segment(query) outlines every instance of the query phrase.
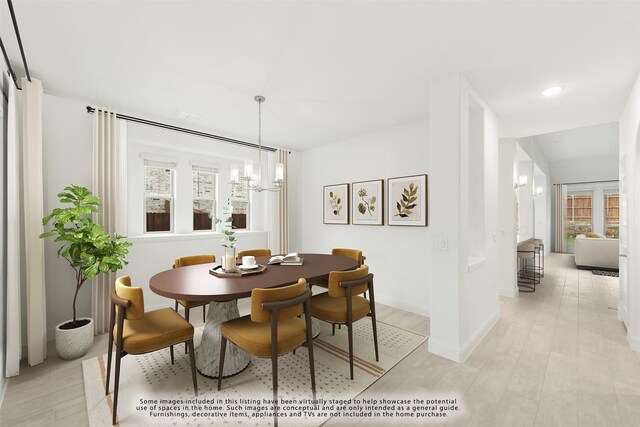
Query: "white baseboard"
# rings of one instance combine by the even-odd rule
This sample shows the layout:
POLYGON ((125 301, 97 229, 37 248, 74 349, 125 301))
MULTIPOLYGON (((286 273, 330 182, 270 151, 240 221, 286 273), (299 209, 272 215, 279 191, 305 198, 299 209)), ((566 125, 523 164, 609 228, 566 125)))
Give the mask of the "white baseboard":
POLYGON ((500 318, 500 311, 499 306, 485 321, 467 341, 462 347, 461 350, 462 361, 464 362, 467 358, 492 328, 495 324, 500 318))
POLYGON ((499 295, 505 297, 510 297, 514 298, 518 296, 519 294, 518 290, 513 288, 499 288, 499 295))
POLYGON ((8 385, 9 379, 4 377, 1 373, 2 377, 0 379, 2 382, 0 386, 0 409, 2 406, 3 402, 6 392, 8 385))
POLYGON ((640 337, 636 337, 632 336, 627 333, 627 339, 631 349, 637 352, 640 352, 640 337))
POLYGON ((489 316, 470 338, 459 348, 455 348, 441 343, 432 337, 429 340, 429 351, 432 353, 456 362, 463 363, 492 328, 499 319, 500 317, 499 307, 493 314, 489 316))
POLYGON ((393 297, 375 292, 375 301, 384 304, 420 315, 430 317, 430 310, 428 306, 425 306, 411 303, 411 302, 401 298, 393 297))
POLYGON ((448 346, 437 341, 431 336, 428 341, 428 346, 429 352, 453 361, 461 363, 464 361, 460 359, 461 353, 459 349, 448 346))

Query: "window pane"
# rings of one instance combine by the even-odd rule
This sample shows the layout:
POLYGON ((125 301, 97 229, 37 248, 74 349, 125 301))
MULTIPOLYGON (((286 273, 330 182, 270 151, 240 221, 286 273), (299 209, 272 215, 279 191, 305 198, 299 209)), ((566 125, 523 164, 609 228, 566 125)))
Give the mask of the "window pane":
POLYGON ((171 231, 171 222, 172 202, 171 198, 165 198, 147 197, 145 202, 146 222, 146 232, 161 231, 171 231))
POLYGON ((193 200, 193 230, 212 230, 212 220, 209 215, 213 212, 213 200, 193 200))
POLYGON ((233 228, 238 229, 247 229, 248 205, 248 201, 235 200, 231 200, 230 203, 233 208, 232 217, 232 224, 233 228))
POLYGON ((604 233, 606 237, 611 238, 619 238, 619 194, 612 194, 605 194, 605 222, 604 233))
POLYGON ((589 233, 593 231, 592 222, 592 204, 593 198, 592 194, 585 194, 584 193, 567 194, 566 205, 566 220, 567 224, 566 229, 566 242, 573 245, 576 235, 589 233))
POLYGON ((213 200, 214 196, 214 184, 213 173, 209 172, 193 171, 193 197, 213 200))
POLYGON ((172 196, 172 188, 171 169, 149 166, 145 166, 145 194, 172 196))

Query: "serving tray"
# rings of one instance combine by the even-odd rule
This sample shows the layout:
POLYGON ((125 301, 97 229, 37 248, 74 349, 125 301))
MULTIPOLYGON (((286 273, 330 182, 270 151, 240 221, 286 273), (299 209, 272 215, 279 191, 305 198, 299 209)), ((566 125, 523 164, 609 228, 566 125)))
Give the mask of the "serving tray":
POLYGON ((209 273, 217 277, 226 278, 236 278, 263 273, 266 269, 268 267, 264 265, 260 265, 256 268, 251 270, 243 270, 239 268, 237 272, 231 273, 227 273, 223 271, 220 265, 219 265, 211 269, 209 269, 209 273))

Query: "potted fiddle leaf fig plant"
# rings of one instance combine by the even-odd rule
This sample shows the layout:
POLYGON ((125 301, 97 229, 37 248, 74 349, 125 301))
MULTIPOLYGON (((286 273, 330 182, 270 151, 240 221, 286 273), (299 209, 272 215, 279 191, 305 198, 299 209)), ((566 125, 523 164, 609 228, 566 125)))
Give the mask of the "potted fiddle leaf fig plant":
POLYGON ((57 195, 61 204, 67 206, 56 208, 41 220, 44 225, 52 224, 53 230, 41 233, 40 238, 54 237, 56 242, 63 243, 57 252, 58 256, 64 258, 75 272, 75 288, 72 305, 73 311, 73 318, 58 325, 55 332, 57 353, 64 359, 75 359, 86 354, 94 340, 93 318, 77 318, 76 305, 78 293, 86 281, 108 271, 114 272, 123 268, 127 262, 125 258, 131 245, 124 237, 116 234, 112 236, 106 233, 102 225, 94 223, 91 215, 100 210, 100 200, 85 187, 70 185, 57 195))

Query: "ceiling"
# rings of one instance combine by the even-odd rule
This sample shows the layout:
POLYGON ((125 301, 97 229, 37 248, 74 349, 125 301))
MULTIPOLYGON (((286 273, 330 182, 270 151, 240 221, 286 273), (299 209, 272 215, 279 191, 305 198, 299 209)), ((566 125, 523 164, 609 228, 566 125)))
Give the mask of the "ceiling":
MULTIPOLYGON (((520 137, 617 121, 640 66, 640 2, 472 2, 334 1, 330 2, 96 1, 14 1, 31 75, 42 80, 47 93, 84 100, 91 104, 111 107, 127 114, 170 121, 185 126, 255 141, 257 132, 257 106, 252 97, 258 93, 268 98, 263 107, 263 143, 301 150, 424 118, 428 114, 429 84, 434 78, 461 71, 498 116, 501 137, 520 137), (539 92, 552 85, 561 85, 566 89, 556 98, 544 98, 539 92), (180 110, 199 116, 198 120, 179 121, 174 114, 180 110)), ((0 30, 13 64, 21 62, 5 2, 0 7, 0 30)))
POLYGON ((569 130, 534 136, 533 140, 542 150, 547 160, 551 162, 584 158, 593 158, 598 157, 604 159, 613 159, 617 164, 618 150, 618 140, 619 132, 618 123, 614 123, 605 124, 569 130))

